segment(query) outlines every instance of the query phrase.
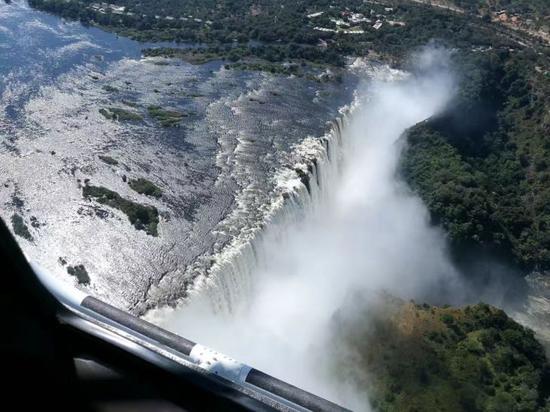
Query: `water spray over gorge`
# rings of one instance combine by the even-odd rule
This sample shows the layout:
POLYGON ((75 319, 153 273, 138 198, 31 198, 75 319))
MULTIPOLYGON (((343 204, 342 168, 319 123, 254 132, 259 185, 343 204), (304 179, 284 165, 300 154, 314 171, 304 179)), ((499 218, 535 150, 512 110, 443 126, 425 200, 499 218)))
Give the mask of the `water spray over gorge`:
POLYGON ((340 362, 349 355, 341 351, 329 355, 327 349, 334 338, 333 316, 345 314, 344 308, 352 295, 363 292, 385 290, 405 298, 425 298, 445 293, 458 278, 447 258, 443 233, 429 226, 427 209, 397 177, 397 166, 404 143, 402 137, 408 128, 441 111, 453 95, 453 80, 444 63, 445 52, 429 50, 416 57, 418 73, 410 75, 385 69, 360 89, 353 110, 336 124, 325 140, 308 140, 294 151, 304 160, 281 177, 286 190, 265 228, 234 253, 231 260, 215 266, 210 277, 201 281, 188 299, 175 309, 158 309, 147 316, 170 329, 222 351, 265 371, 354 409, 365 409, 368 404, 365 393, 357 392, 350 377, 356 372, 334 374, 340 362), (316 148, 304 153, 304 147, 316 148))

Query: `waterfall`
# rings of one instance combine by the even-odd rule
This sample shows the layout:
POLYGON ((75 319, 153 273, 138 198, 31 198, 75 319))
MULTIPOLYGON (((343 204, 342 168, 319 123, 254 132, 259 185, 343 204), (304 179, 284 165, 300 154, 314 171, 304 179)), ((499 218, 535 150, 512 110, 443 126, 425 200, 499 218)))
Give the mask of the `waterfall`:
POLYGON ((235 308, 246 304, 254 290, 255 281, 254 276, 261 268, 269 251, 265 246, 285 241, 289 229, 306 216, 314 214, 318 206, 330 191, 330 186, 341 168, 344 144, 343 131, 354 106, 345 106, 340 111, 340 116, 331 122, 328 132, 320 138, 308 137, 293 148, 284 167, 277 172, 274 178, 276 183, 273 200, 267 212, 265 221, 258 227, 241 235, 214 257, 215 261, 207 275, 196 280, 196 285, 192 294, 200 294, 208 299, 216 312, 233 312, 235 308))
MULTIPOLYGON (((192 287, 176 306, 185 307, 188 301, 197 295, 207 297, 215 312, 228 313, 234 312, 236 307, 245 304, 253 291, 256 280, 254 276, 265 262, 265 257, 270 252, 264 249, 269 240, 283 240, 288 234, 288 229, 305 216, 312 216, 334 191, 330 186, 334 184, 342 170, 344 153, 349 142, 345 142, 344 133, 349 125, 353 114, 369 98, 356 91, 352 102, 340 108, 338 116, 330 122, 327 133, 320 137, 307 136, 301 143, 294 146, 282 166, 274 175, 275 188, 270 202, 264 205, 263 221, 247 224, 245 229, 235 229, 234 222, 242 219, 241 214, 248 212, 246 201, 237 199, 238 207, 218 225, 223 227, 217 230, 234 234, 229 244, 217 245, 213 255, 203 256, 186 269, 183 277, 192 279, 192 287)), ((387 82, 406 78, 409 74, 392 68, 387 65, 358 58, 350 66, 350 70, 363 79, 387 82)), ((162 323, 166 314, 172 311, 173 307, 161 307, 150 310, 144 317, 150 321, 162 323)))

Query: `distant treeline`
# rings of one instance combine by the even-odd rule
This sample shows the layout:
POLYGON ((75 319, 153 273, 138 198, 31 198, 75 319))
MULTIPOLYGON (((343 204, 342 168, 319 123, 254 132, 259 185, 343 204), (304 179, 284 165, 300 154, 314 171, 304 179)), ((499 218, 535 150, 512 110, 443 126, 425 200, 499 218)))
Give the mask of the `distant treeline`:
POLYGON ((168 41, 197 43, 207 46, 209 53, 224 53, 232 47, 231 54, 226 57, 233 61, 251 55, 271 61, 282 61, 290 59, 300 59, 316 63, 341 65, 343 56, 365 56, 372 51, 394 59, 408 55, 412 49, 435 39, 456 47, 469 47, 473 45, 496 45, 508 42, 506 38, 496 35, 479 19, 405 1, 367 2, 360 0, 351 0, 344 2, 301 0, 262 1, 164 0, 145 2, 134 0, 119 0, 108 2, 114 7, 124 8, 100 7, 102 3, 85 0, 29 0, 31 6, 71 19, 79 20, 85 24, 94 24, 140 41, 168 41), (334 30, 351 27, 363 32, 351 33, 316 30, 320 27, 334 30), (359 13, 370 20, 354 22, 348 19, 351 12, 359 13), (350 27, 336 25, 335 20, 345 20, 350 27), (382 26, 377 30, 372 27, 376 21, 382 21, 382 26), (405 22, 404 26, 390 24, 394 21, 405 22), (319 16, 307 17, 315 12, 324 12, 319 16))
POLYGON ((499 0, 498 2, 487 0, 453 0, 453 3, 459 7, 469 12, 474 13, 486 12, 490 11, 495 12, 505 10, 509 13, 517 13, 527 18, 543 18, 548 15, 548 11, 550 7, 550 3, 546 0, 499 0))

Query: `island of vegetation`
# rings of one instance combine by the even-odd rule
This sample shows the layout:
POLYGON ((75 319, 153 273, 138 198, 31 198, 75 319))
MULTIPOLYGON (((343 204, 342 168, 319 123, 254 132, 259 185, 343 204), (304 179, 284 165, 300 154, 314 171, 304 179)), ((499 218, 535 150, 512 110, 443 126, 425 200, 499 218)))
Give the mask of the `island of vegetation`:
POLYGON ((12 215, 11 220, 13 230, 15 234, 29 241, 33 241, 33 238, 24 220, 19 214, 16 213, 12 215))
POLYGON ((115 93, 119 91, 119 89, 113 86, 108 85, 104 85, 103 88, 106 91, 110 93, 115 93))
POLYGON ((176 111, 163 109, 159 106, 152 105, 148 107, 148 112, 151 117, 156 120, 160 123, 162 127, 178 127, 183 118, 188 116, 188 114, 176 111))
POLYGON ((125 109, 113 107, 108 107, 110 108, 105 108, 99 109, 100 114, 101 114, 106 118, 110 120, 123 121, 142 121, 143 119, 139 114, 129 111, 125 109))
POLYGON ((159 199, 162 195, 162 190, 152 182, 144 178, 138 178, 136 179, 131 179, 128 183, 131 188, 138 193, 153 197, 159 199))
POLYGON ((89 199, 93 199, 99 203, 106 205, 119 210, 126 214, 130 222, 136 229, 141 230, 152 236, 158 236, 158 231, 157 227, 159 222, 159 214, 157 209, 152 206, 145 206, 129 200, 122 197, 117 193, 104 187, 98 186, 87 185, 83 187, 83 196, 89 199))
POLYGON ((90 278, 87 271, 84 266, 85 265, 79 264, 81 265, 69 266, 67 267, 67 271, 70 275, 75 277, 80 285, 89 285, 90 282, 90 278))

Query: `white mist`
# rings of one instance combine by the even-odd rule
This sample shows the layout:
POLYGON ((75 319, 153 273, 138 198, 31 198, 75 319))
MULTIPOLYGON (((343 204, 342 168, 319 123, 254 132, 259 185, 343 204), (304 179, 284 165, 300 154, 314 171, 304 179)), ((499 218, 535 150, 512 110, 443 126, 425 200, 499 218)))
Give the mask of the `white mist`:
MULTIPOLYGON (((452 96, 453 81, 444 64, 446 53, 435 50, 428 50, 417 57, 420 74, 395 81, 372 81, 363 88, 363 97, 342 134, 342 160, 340 168, 333 168, 331 179, 322 189, 327 192, 304 220, 276 228, 277 236, 265 236, 261 261, 255 263, 250 296, 230 313, 215 311, 211 293, 198 292, 175 310, 164 309, 153 313, 149 318, 186 337, 213 348, 284 380, 355 410, 369 410, 368 401, 364 389, 355 386, 350 377, 362 371, 349 371, 350 380, 335 377, 334 368, 339 359, 327 359, 325 348, 332 339, 330 323, 334 313, 344 306, 352 293, 362 290, 385 290, 405 298, 422 298, 445 283, 456 281, 456 275, 446 256, 444 236, 439 231, 429 226, 427 208, 395 177, 403 142, 401 137, 408 128, 441 111, 452 96)), ((348 356, 342 353, 331 356, 348 356)))

